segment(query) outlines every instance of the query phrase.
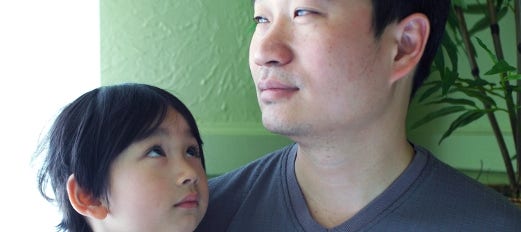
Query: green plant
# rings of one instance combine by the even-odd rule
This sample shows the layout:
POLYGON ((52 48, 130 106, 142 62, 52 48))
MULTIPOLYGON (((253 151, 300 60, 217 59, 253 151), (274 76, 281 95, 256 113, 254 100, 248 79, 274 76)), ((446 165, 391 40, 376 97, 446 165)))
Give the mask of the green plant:
POLYGON ((476 0, 472 2, 463 0, 452 0, 453 7, 448 20, 446 34, 443 39, 441 48, 436 57, 432 67, 432 74, 439 75, 439 79, 428 81, 423 85, 421 93, 417 97, 420 104, 437 106, 435 110, 427 114, 411 125, 411 130, 438 118, 453 115, 457 115, 440 139, 439 143, 450 136, 454 131, 486 116, 496 139, 509 181, 510 187, 509 196, 519 197, 521 189, 521 159, 518 155, 521 151, 521 73, 521 37, 520 0, 476 0), (508 51, 515 51, 517 60, 517 68, 513 66, 515 62, 504 58, 502 44, 499 31, 500 27, 498 23, 510 14, 515 16, 514 28, 500 28, 508 30, 516 39, 516 44, 508 44, 508 51), (508 115, 509 125, 513 136, 515 151, 509 151, 495 113, 504 113, 508 115), (484 69, 484 74, 479 71, 484 67, 479 67, 476 58, 478 50, 480 54, 486 54, 491 60, 493 65, 484 69), (465 54, 471 69, 470 73, 460 73, 458 66, 458 59, 461 54, 465 54), (475 34, 489 29, 492 43, 487 44, 475 34), (469 28, 465 19, 470 16, 480 18, 469 28))

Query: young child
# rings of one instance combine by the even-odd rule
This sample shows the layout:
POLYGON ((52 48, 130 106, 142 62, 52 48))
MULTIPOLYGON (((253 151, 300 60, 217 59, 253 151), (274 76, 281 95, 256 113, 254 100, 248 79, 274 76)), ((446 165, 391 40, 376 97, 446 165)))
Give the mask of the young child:
POLYGON ((201 138, 194 118, 186 106, 177 98, 168 92, 159 88, 143 84, 122 84, 97 88, 84 94, 64 108, 55 121, 45 142, 43 164, 38 173, 38 186, 41 193, 47 200, 56 201, 63 215, 63 219, 57 227, 58 231, 69 231, 73 232, 86 231, 173 231, 186 232, 194 230, 205 214, 208 202, 208 192, 201 138), (46 192, 46 187, 49 182, 55 198, 50 197, 46 192))

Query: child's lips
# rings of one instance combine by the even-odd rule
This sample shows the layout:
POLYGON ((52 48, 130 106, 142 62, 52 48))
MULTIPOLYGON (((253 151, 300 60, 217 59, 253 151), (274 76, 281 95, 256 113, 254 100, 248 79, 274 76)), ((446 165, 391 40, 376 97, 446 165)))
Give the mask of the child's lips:
POLYGON ((195 193, 190 193, 192 194, 189 194, 180 201, 175 204, 174 203, 174 207, 185 208, 197 208, 199 205, 199 194, 195 193))

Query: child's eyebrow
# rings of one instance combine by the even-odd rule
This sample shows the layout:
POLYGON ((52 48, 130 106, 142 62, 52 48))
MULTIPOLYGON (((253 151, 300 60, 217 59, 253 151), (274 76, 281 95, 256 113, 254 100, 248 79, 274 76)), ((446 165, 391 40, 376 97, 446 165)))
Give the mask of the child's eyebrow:
MULTIPOLYGON (((162 127, 158 127, 153 130, 149 130, 141 136, 135 139, 138 141, 151 137, 166 137, 170 135, 170 133, 168 129, 162 127)), ((183 134, 189 137, 195 137, 193 133, 192 132, 191 128, 188 127, 183 130, 182 133, 183 134)))

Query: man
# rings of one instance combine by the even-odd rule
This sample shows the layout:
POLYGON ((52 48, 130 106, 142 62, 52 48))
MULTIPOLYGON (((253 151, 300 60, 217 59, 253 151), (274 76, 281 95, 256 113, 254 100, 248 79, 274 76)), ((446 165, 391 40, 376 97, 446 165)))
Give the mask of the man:
POLYGON ((425 149, 409 142, 406 136, 405 123, 410 97, 426 76, 443 34, 450 4, 448 0, 406 0, 402 1, 364 0, 255 0, 254 5, 254 19, 257 25, 250 44, 250 69, 255 83, 264 126, 271 131, 288 137, 296 143, 274 152, 235 171, 210 180, 210 202, 208 211, 197 231, 452 231, 521 231, 521 212, 500 195, 440 162, 425 149))

